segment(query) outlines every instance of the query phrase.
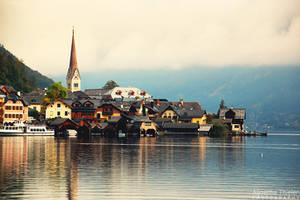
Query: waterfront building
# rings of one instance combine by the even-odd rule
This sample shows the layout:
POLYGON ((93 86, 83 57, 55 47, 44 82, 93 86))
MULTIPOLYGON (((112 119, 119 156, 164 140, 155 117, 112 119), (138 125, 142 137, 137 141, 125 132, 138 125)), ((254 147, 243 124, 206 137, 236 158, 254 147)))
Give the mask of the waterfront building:
POLYGON ((20 95, 21 93, 16 91, 13 87, 9 86, 4 86, 3 84, 0 88, 1 93, 0 94, 0 121, 5 122, 21 121, 22 122, 28 120, 28 107, 27 102, 22 99, 20 95))
POLYGON ((179 119, 179 123, 198 123, 200 125, 205 125, 206 123, 206 119, 207 119, 206 115, 206 111, 204 110, 188 110, 182 109, 184 110, 181 110, 179 119))
POLYGON ((69 90, 72 92, 80 91, 81 89, 81 79, 78 67, 77 61, 75 43, 74 34, 74 30, 73 28, 72 37, 72 43, 71 48, 70 61, 68 70, 66 78, 67 88, 69 90))
POLYGON ((96 119, 102 121, 106 121, 112 118, 113 117, 120 117, 122 112, 122 111, 118 106, 111 102, 112 103, 104 103, 99 106, 98 107, 95 112, 94 115, 96 119))
POLYGON ((71 108, 72 108, 70 104, 65 101, 61 99, 58 99, 51 103, 49 103, 46 105, 45 112, 45 118, 48 119, 61 117, 59 118, 66 118, 71 119, 71 115, 72 111, 71 108))
POLYGON ((219 109, 219 120, 225 121, 223 122, 226 124, 227 124, 231 131, 234 132, 238 133, 240 132, 244 132, 244 121, 246 118, 246 109, 242 108, 223 108, 219 109))
POLYGON ((7 96, 6 96, 3 107, 3 122, 8 122, 19 121, 23 122, 27 120, 28 120, 28 106, 25 101, 21 98, 17 96, 11 95, 7 96))
POLYGON ((171 105, 169 105, 169 106, 165 108, 165 109, 161 111, 161 118, 170 119, 170 121, 177 122, 180 116, 180 110, 175 108, 175 106, 171 105))
POLYGON ((94 115, 95 111, 100 104, 100 101, 98 100, 76 100, 71 104, 72 106, 72 119, 84 119, 88 121, 88 122, 92 122, 95 121, 95 117, 94 115))

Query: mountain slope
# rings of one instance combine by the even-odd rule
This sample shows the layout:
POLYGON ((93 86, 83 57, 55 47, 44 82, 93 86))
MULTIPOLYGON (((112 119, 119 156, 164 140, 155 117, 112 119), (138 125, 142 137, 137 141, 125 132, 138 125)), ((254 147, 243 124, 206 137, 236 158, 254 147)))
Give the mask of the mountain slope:
POLYGON ((19 90, 25 92, 29 92, 38 87, 41 88, 49 87, 53 82, 54 81, 48 78, 49 77, 44 76, 38 72, 31 69, 27 66, 24 64, 12 54, 1 45, 0 46, 0 84, 3 85, 8 85, 12 86, 17 90, 19 90))
MULTIPOLYGON (((182 98, 186 101, 199 101, 203 108, 210 112, 216 113, 221 99, 225 99, 225 104, 229 107, 233 106, 247 109, 247 125, 252 129, 262 129, 265 123, 277 130, 282 129, 295 129, 300 130, 300 109, 299 105, 300 99, 300 67, 232 67, 220 68, 198 67, 191 67, 191 68, 179 70, 170 70, 166 69, 156 70, 99 70, 99 73, 82 73, 82 84, 84 88, 100 88, 108 80, 115 80, 120 86, 135 86, 145 90, 155 98, 167 98, 170 100, 178 100, 182 98)), ((64 76, 57 77, 58 80, 64 81, 64 76)))

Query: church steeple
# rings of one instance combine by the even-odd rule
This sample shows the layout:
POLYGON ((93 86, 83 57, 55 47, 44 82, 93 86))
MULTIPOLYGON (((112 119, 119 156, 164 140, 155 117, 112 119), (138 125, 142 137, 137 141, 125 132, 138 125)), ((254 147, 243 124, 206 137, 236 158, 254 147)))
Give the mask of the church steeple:
POLYGON ((74 32, 74 28, 73 27, 72 34, 72 43, 71 48, 70 61, 68 70, 66 79, 67 81, 67 89, 72 91, 72 92, 76 91, 80 91, 80 87, 81 83, 79 71, 77 63, 76 51, 75 44, 74 32))

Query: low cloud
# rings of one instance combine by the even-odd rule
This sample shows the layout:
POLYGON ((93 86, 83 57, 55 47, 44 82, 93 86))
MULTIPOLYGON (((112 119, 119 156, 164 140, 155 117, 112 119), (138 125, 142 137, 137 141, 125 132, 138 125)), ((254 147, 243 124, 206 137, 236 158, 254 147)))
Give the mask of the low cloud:
POLYGON ((104 1, 94 0, 88 2, 71 0, 67 1, 12 0, 0 1, 0 23, 1 27, 0 42, 29 65, 38 70, 47 74, 65 74, 68 66, 71 42, 71 27, 75 26, 77 54, 80 70, 85 72, 112 69, 159 69, 163 68, 178 69, 193 66, 210 66, 215 67, 238 66, 283 66, 300 65, 300 0, 229 0, 225 1, 213 0, 191 0, 187 1, 177 0, 128 0, 104 1))

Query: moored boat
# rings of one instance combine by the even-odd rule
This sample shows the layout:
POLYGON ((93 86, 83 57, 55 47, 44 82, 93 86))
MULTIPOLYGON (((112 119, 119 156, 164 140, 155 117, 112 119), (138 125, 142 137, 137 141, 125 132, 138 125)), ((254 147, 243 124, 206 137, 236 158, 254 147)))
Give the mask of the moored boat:
POLYGON ((54 136, 54 130, 50 129, 45 125, 31 125, 25 124, 22 122, 7 122, 1 127, 0 128, 0 136, 35 136, 33 135, 40 136, 54 136))

